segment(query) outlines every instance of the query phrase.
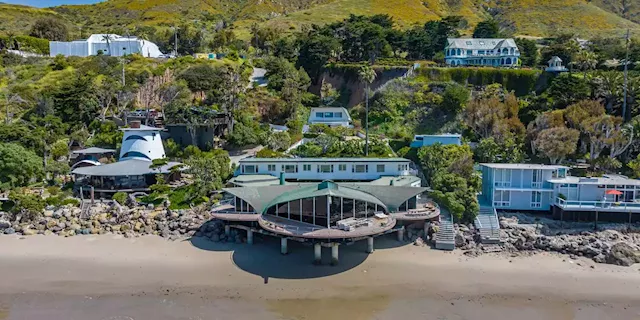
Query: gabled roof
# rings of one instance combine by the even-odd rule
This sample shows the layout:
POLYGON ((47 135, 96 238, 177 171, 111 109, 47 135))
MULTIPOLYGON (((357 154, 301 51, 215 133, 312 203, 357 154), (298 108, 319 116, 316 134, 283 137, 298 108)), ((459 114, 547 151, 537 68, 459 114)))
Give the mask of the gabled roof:
POLYGON ((517 48, 515 41, 511 38, 504 39, 492 38, 447 38, 448 44, 446 48, 453 48, 483 50, 492 50, 498 48, 509 47, 513 47, 517 48))

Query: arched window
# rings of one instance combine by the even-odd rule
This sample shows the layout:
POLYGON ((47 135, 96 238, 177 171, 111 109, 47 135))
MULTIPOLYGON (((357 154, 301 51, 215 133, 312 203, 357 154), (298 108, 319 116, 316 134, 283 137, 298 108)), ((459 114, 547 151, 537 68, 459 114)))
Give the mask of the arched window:
POLYGON ((515 54, 514 53, 514 48, 511 48, 510 51, 511 55, 515 54))
POLYGON ((133 157, 144 158, 150 160, 151 160, 148 156, 140 152, 135 151, 131 151, 126 153, 122 156, 122 158, 133 157))
POLYGON ((511 58, 507 58, 506 60, 506 64, 509 65, 511 65, 511 58))
POLYGON ((461 55, 461 51, 462 53, 461 49, 457 49, 457 55, 461 55))
POLYGON ((505 48, 502 50, 502 54, 508 54, 508 50, 509 49, 505 48))
POLYGON ((504 65, 504 58, 502 58, 500 62, 501 65, 504 65))
POLYGON ((144 137, 137 135, 132 135, 128 137, 124 140, 126 141, 131 140, 140 140, 147 141, 144 137))

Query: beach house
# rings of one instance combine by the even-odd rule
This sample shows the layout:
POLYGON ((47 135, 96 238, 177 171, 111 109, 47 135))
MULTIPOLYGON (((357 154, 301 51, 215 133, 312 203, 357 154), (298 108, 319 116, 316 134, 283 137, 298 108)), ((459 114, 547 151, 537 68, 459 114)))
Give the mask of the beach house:
POLYGON ((556 218, 560 219, 583 220, 592 220, 597 219, 611 221, 640 221, 640 180, 632 179, 619 175, 604 175, 600 177, 580 177, 570 176, 568 167, 556 165, 522 164, 481 164, 482 176, 482 194, 480 198, 481 205, 490 206, 500 210, 540 211, 550 213, 556 218))
POLYGON ((156 183, 156 174, 162 174, 166 176, 167 181, 177 178, 180 174, 171 169, 182 164, 175 162, 169 162, 159 167, 152 166, 153 160, 165 158, 165 153, 160 133, 163 129, 141 125, 140 122, 134 121, 131 127, 120 129, 124 132, 121 147, 119 161, 112 163, 104 164, 96 162, 91 165, 74 168, 71 172, 74 178, 76 191, 83 197, 87 195, 93 197, 96 192, 99 197, 109 197, 118 192, 148 192, 150 186, 156 183))
POLYGON ((485 66, 502 67, 515 66, 519 65, 520 52, 514 40, 510 38, 504 39, 490 38, 486 39, 474 38, 449 38, 445 47, 445 61, 447 65, 456 66, 485 66))
POLYGON ((312 108, 308 120, 308 125, 319 124, 325 124, 329 126, 333 126, 352 127, 351 122, 352 120, 348 112, 345 108, 341 107, 320 107, 316 108, 312 108))

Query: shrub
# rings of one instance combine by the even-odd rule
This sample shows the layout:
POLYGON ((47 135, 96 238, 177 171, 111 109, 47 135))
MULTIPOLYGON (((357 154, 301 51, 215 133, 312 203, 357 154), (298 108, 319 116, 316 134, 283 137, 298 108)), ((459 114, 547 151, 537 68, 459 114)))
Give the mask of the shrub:
POLYGON ((71 205, 77 207, 80 205, 80 200, 73 198, 68 198, 61 201, 61 205, 65 206, 67 205, 71 205))
POLYGON ((423 77, 430 81, 440 81, 445 82, 450 81, 454 81, 463 85, 485 86, 490 84, 499 83, 503 85, 503 87, 509 91, 514 91, 517 96, 523 96, 528 94, 535 90, 535 86, 542 73, 537 70, 505 69, 483 67, 485 68, 449 68, 427 67, 417 69, 418 76, 423 77))
POLYGON ((112 199, 117 202, 121 205, 124 205, 126 201, 127 197, 127 194, 123 192, 118 192, 113 195, 112 199))

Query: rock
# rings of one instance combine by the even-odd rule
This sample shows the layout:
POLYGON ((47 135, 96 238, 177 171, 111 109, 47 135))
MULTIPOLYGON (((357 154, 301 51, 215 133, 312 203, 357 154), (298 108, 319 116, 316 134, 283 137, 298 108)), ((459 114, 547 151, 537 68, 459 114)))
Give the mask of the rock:
POLYGON ((134 230, 138 232, 142 229, 143 223, 139 221, 137 222, 136 222, 134 226, 134 230))
POLYGON ((21 233, 26 236, 29 236, 37 234, 37 231, 33 230, 29 228, 24 228, 26 229, 23 229, 21 233))
POLYGON ((52 210, 46 210, 43 212, 43 216, 46 217, 53 217, 54 213, 54 211, 52 210))
POLYGON ((9 228, 5 228, 4 230, 4 234, 11 235, 11 234, 15 234, 15 232, 16 232, 14 228, 10 227, 9 228))
POLYGON ((423 246, 425 245, 424 241, 421 237, 417 237, 419 238, 415 239, 413 244, 416 246, 423 246))
POLYGON ((84 235, 88 235, 92 233, 92 229, 88 228, 84 228, 86 229, 82 229, 81 232, 84 235))
POLYGON ((11 223, 9 221, 5 220, 0 220, 0 230, 5 230, 3 229, 9 228, 11 227, 11 223))
POLYGON ((640 252, 627 243, 621 242, 617 243, 611 247, 611 251, 609 253, 606 257, 606 262, 610 264, 625 266, 630 266, 636 263, 640 263, 640 252))
POLYGON ((71 230, 76 231, 81 229, 81 226, 78 224, 72 224, 70 227, 71 230))
POLYGON ((147 209, 149 210, 153 210, 154 209, 154 205, 150 203, 150 204, 147 205, 147 209))
POLYGON ((462 247, 466 245, 467 243, 467 242, 464 236, 460 233, 456 233, 455 238, 455 246, 458 247, 462 247))

